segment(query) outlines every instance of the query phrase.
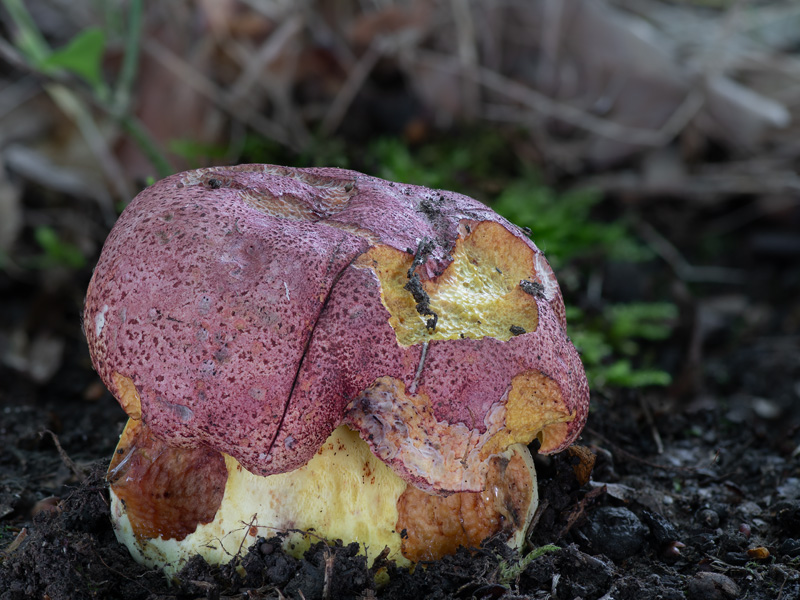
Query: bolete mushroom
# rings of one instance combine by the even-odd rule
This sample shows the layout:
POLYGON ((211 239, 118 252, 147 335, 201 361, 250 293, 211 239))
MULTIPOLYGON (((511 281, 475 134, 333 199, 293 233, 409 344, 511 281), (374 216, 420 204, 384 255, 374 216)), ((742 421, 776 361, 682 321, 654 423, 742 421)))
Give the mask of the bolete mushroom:
POLYGON ((478 202, 460 194, 389 182, 346 170, 246 165, 196 170, 171 176, 140 192, 122 214, 107 239, 87 293, 83 324, 96 371, 130 417, 108 472, 116 534, 140 561, 174 572, 196 552, 211 562, 228 561, 258 538, 284 532, 286 547, 300 553, 310 538, 359 542, 371 561, 388 546, 390 558, 404 564, 433 559, 498 534, 515 547, 522 543, 537 500, 535 473, 527 444, 538 438, 541 453, 559 452, 578 436, 587 416, 588 390, 581 362, 567 335, 563 301, 552 269, 523 231, 478 202))

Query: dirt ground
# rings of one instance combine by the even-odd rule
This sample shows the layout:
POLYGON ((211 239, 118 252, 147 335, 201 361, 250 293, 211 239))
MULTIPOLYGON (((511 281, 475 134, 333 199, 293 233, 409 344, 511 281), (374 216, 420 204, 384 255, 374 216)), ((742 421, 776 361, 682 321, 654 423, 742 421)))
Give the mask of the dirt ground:
MULTIPOLYGON (((716 245, 716 255, 703 254, 706 264, 733 269, 744 276, 739 283, 685 285, 657 260, 635 266, 608 265, 606 294, 624 294, 632 284, 662 289, 681 306, 679 325, 670 340, 648 349, 675 378, 671 387, 634 390, 609 388, 594 394, 589 422, 580 442, 598 457, 589 483, 579 485, 570 456, 537 457, 541 503, 528 549, 556 546, 524 560, 497 542, 409 571, 379 564, 370 571, 352 547, 316 545, 300 561, 283 554, 276 540, 260 540, 238 564, 212 568, 199 559, 189 564, 174 583, 134 562, 116 541, 111 528, 104 471, 124 423, 124 415, 94 374, 80 330, 80 304, 90 270, 52 286, 0 274, 3 332, 24 319, 29 332, 51 332, 66 343, 58 371, 49 382, 40 384, 6 365, 0 371, 0 600, 73 598, 397 598, 708 599, 786 600, 800 597, 800 309, 800 255, 794 242, 800 217, 796 210, 774 219, 760 219, 716 245), (388 569, 389 583, 376 588, 375 570, 388 569)), ((648 215, 686 256, 699 256, 698 243, 717 216, 687 203, 659 204, 648 215)))

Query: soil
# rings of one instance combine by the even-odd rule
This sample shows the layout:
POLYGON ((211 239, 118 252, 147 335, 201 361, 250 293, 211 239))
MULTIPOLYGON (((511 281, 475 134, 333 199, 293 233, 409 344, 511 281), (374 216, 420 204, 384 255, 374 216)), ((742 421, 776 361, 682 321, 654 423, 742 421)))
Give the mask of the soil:
MULTIPOLYGON (((739 283, 684 283, 660 262, 605 266, 606 296, 625 296, 633 287, 671 298, 681 305, 680 323, 671 339, 645 350, 675 377, 670 388, 623 389, 603 388, 594 392, 592 411, 580 444, 597 458, 589 481, 585 479, 586 451, 536 457, 541 500, 527 554, 519 555, 496 541, 408 571, 383 563, 369 569, 352 546, 316 544, 301 560, 283 554, 278 539, 260 540, 238 563, 214 567, 196 558, 170 583, 161 573, 139 566, 116 541, 109 520, 109 502, 104 472, 126 418, 92 370, 80 329, 80 305, 89 269, 56 283, 0 273, 0 331, 6 337, 19 326, 31 339, 43 331, 65 343, 58 371, 46 382, 4 364, 0 371, 0 600, 117 598, 125 600, 167 598, 404 598, 699 599, 787 600, 800 597, 800 311, 800 258, 795 247, 750 242, 795 234, 800 217, 797 213, 769 222, 761 220, 708 248, 698 246, 715 215, 688 204, 672 203, 666 215, 653 208, 648 216, 686 257, 719 267, 734 268, 746 277, 739 283)), ((590 305, 588 297, 573 297, 572 303, 590 305)))

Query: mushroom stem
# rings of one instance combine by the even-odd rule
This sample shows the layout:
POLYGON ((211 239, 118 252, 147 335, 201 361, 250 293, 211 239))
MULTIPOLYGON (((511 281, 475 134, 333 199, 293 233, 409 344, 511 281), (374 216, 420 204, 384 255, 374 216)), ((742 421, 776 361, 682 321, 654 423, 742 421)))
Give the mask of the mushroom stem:
POLYGON ((520 548, 537 505, 536 476, 528 448, 517 445, 493 459, 487 473, 484 492, 462 492, 445 497, 429 494, 411 486, 374 455, 358 435, 344 425, 335 430, 310 462, 293 472, 262 477, 246 471, 230 456, 214 453, 224 464, 224 492, 206 519, 187 513, 203 498, 199 479, 174 477, 176 468, 189 472, 215 463, 189 449, 165 449, 141 421, 130 420, 122 436, 115 459, 109 470, 112 515, 116 536, 138 561, 150 566, 162 566, 168 576, 174 575, 196 553, 211 563, 225 563, 247 550, 259 537, 283 536, 284 551, 299 557, 317 540, 358 542, 370 565, 388 547, 388 559, 407 566, 420 560, 433 560, 455 551, 460 546, 477 547, 487 537, 500 534, 510 546, 520 548), (171 522, 185 524, 180 530, 164 528, 165 514, 171 522))

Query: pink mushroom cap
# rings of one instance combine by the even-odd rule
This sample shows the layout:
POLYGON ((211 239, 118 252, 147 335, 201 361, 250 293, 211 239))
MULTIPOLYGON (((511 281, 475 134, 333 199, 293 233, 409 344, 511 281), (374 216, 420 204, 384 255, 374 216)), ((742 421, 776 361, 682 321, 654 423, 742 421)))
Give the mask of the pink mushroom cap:
POLYGON ((256 475, 290 472, 308 462, 335 428, 346 422, 404 479, 423 490, 442 493, 480 489, 488 456, 539 437, 542 452, 558 452, 574 441, 587 419, 589 392, 579 356, 567 336, 563 300, 553 273, 540 251, 524 232, 481 203, 460 194, 387 181, 346 170, 244 165, 204 169, 173 175, 142 191, 123 212, 106 242, 87 293, 83 324, 96 370, 130 416, 144 421, 155 436, 176 447, 208 447, 230 455, 256 475))

